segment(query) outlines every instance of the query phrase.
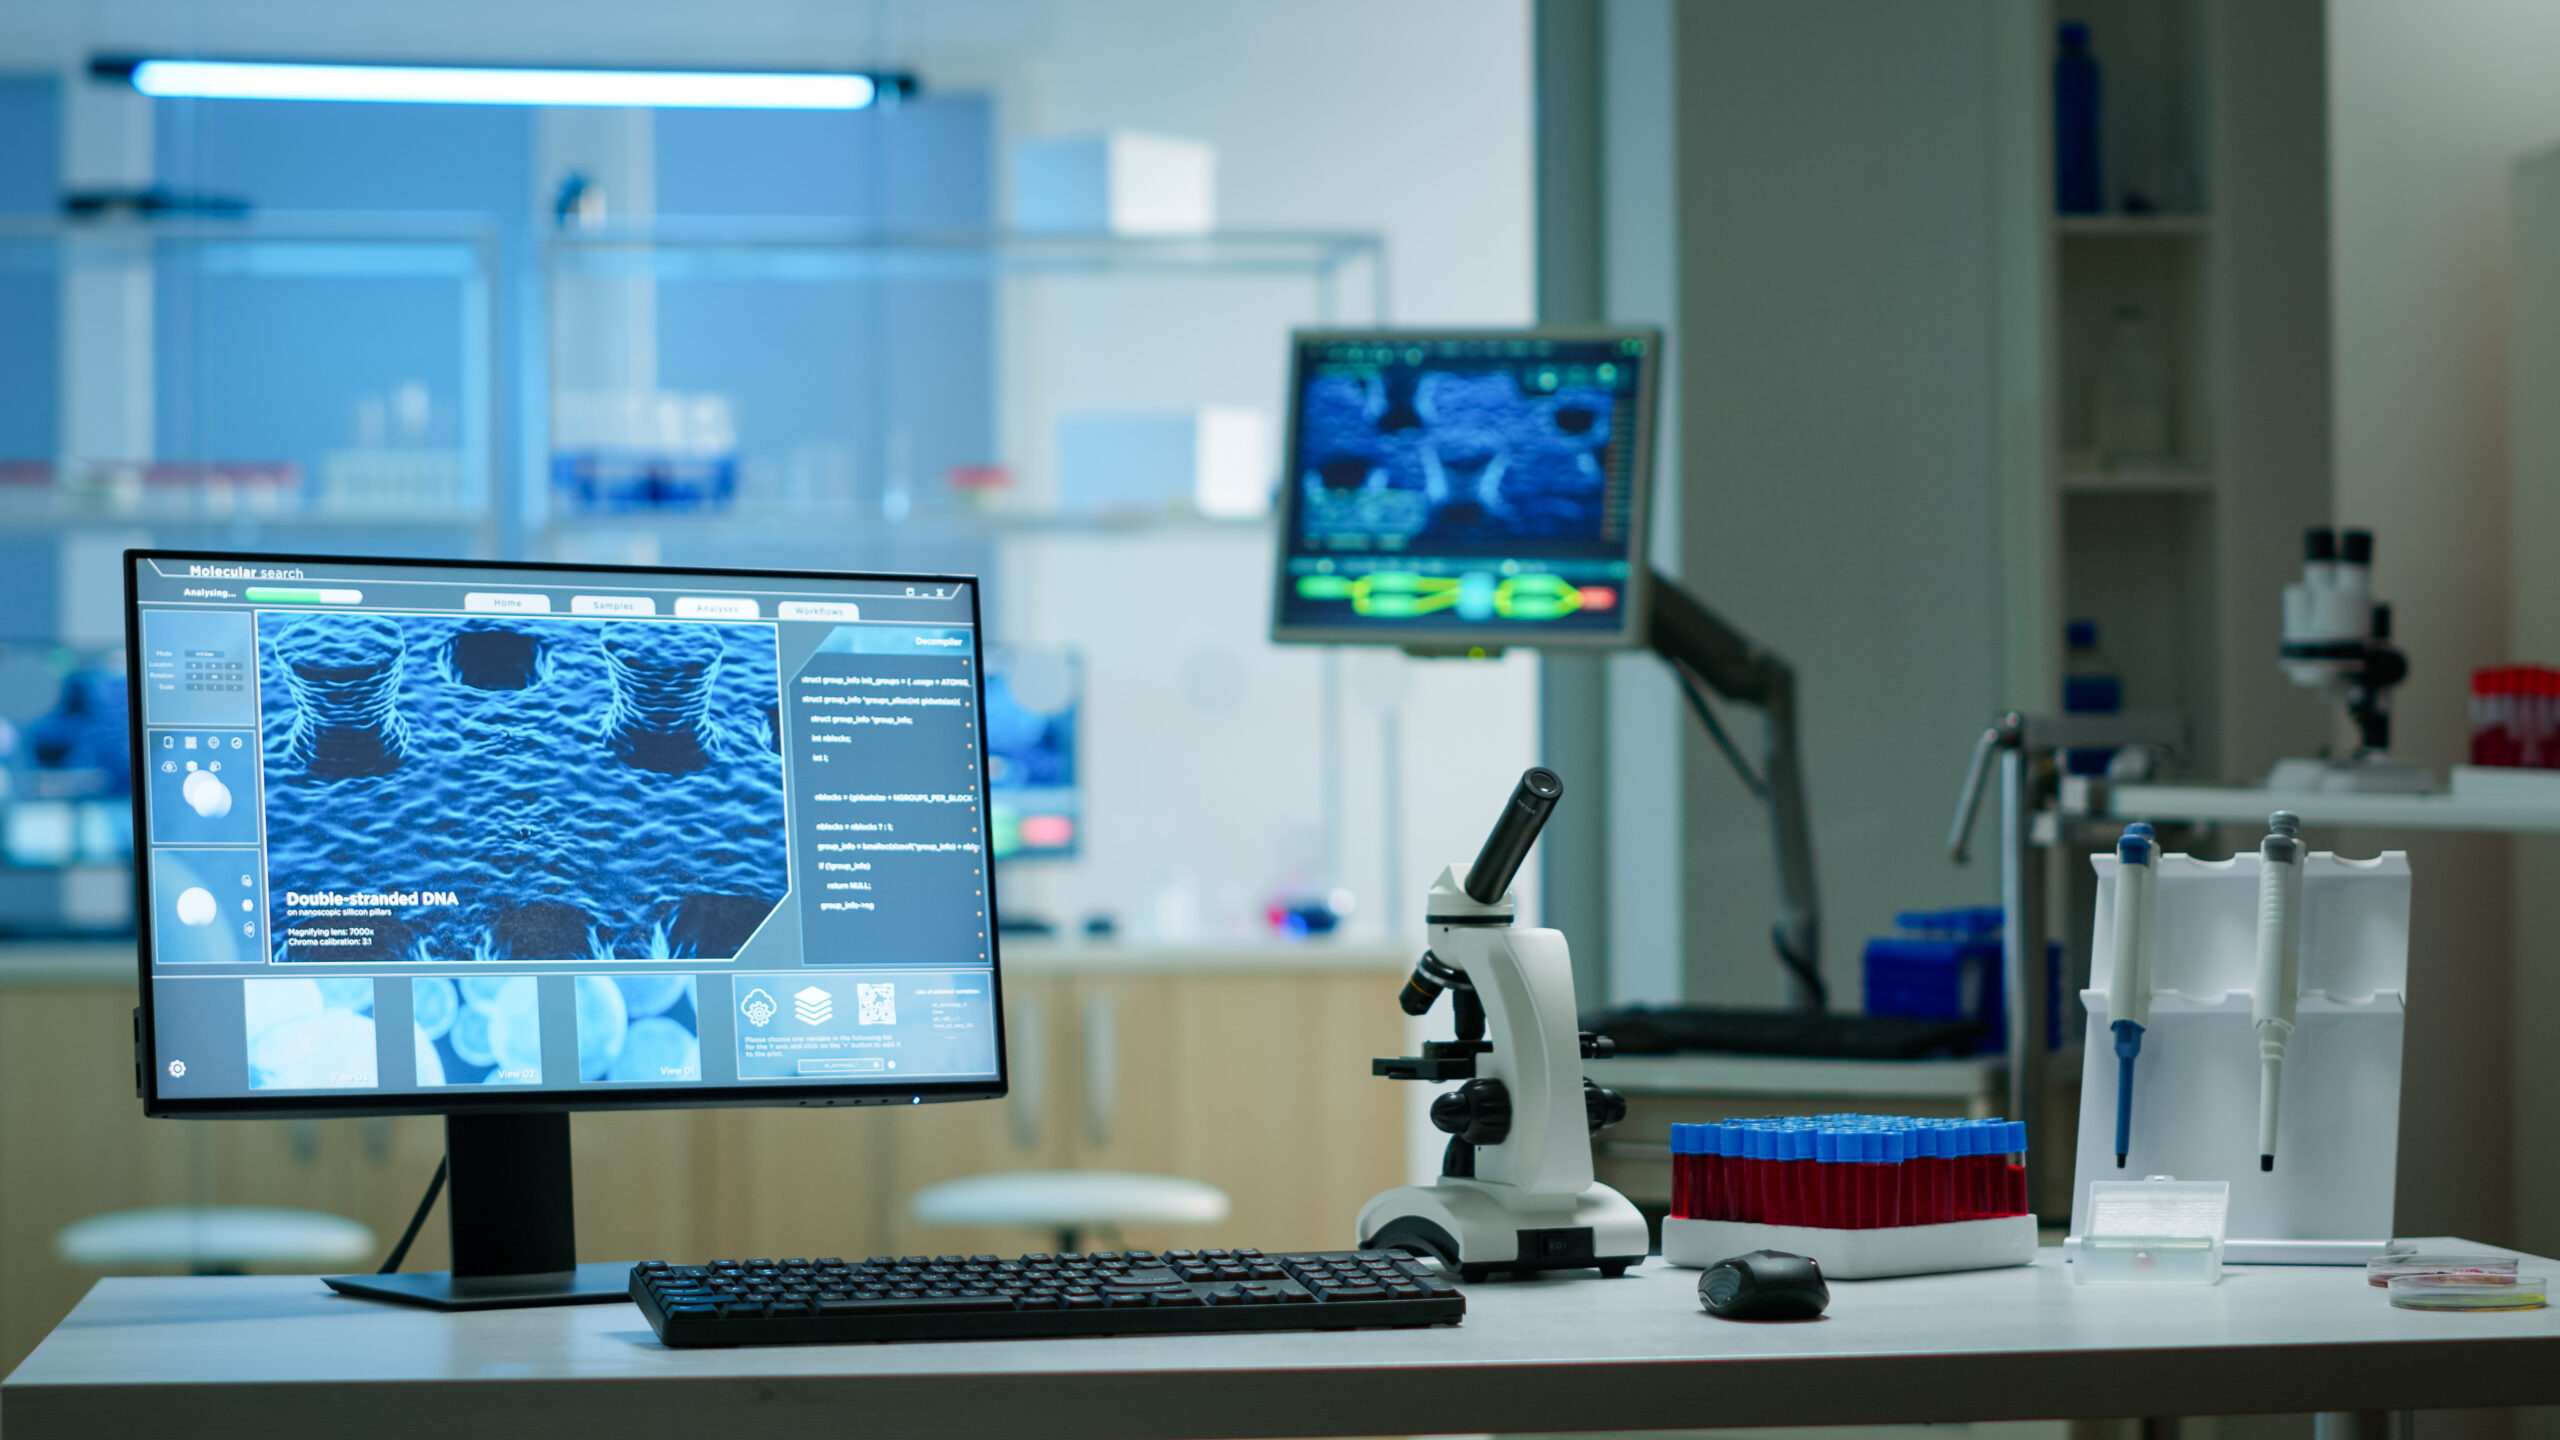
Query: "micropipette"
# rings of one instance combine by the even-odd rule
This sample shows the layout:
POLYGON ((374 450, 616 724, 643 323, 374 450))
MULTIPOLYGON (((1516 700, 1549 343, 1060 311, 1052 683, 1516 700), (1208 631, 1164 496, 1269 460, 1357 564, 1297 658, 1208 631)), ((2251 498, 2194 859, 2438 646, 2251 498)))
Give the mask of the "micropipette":
POLYGON ((2128 825, 2118 845, 2119 869, 2113 916, 2113 951, 2109 970, 2108 1003, 2119 1066, 2115 1143, 2116 1166, 2124 1167, 2129 1150, 2134 1072, 2150 1010, 2150 976, 2145 954, 2152 918, 2158 848, 2151 825, 2138 822, 2128 825))
POLYGON ((2273 1170, 2281 1073, 2289 1036, 2295 1025, 2300 956, 2300 921, 2303 845, 2298 836, 2299 818, 2289 812, 2277 812, 2270 818, 2270 832, 2262 842, 2257 966, 2253 991, 2253 1019, 2259 1038, 2262 1068, 2259 1138, 2262 1172, 2273 1170))

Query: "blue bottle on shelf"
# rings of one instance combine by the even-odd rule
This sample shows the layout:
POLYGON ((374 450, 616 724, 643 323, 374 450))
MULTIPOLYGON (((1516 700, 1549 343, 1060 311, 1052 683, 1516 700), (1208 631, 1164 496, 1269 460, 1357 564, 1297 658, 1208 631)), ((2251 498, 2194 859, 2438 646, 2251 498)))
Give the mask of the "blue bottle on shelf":
POLYGON ((2053 93, 2056 210, 2065 214, 2098 214, 2105 209, 2100 166, 2099 114, 2101 86, 2100 67, 2091 52, 2089 28, 2085 23, 2069 22, 2059 27, 2059 52, 2054 62, 2053 93))

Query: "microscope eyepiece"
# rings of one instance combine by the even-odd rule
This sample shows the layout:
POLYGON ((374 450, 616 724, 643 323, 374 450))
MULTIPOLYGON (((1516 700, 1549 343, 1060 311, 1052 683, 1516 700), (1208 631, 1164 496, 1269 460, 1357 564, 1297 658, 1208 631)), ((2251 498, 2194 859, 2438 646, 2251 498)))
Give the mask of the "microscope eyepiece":
POLYGON ((1561 779, 1551 770, 1535 766, 1524 773, 1464 881, 1465 893, 1479 904, 1491 905, 1499 901, 1508 891, 1517 872, 1562 793, 1561 779))

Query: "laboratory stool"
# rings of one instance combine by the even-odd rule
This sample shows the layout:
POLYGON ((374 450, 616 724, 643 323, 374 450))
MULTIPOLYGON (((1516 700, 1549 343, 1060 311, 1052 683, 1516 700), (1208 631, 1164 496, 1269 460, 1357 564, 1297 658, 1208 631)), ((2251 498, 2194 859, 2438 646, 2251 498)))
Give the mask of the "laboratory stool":
POLYGON ((57 1255, 65 1264, 94 1269, 179 1265, 198 1275, 241 1274, 252 1264, 299 1265, 319 1269, 368 1263, 376 1253, 376 1236, 365 1224, 321 1212, 280 1208, 207 1206, 151 1208, 104 1213, 66 1225, 54 1238, 57 1255))
POLYGON ((1204 1225, 1223 1221, 1232 1210, 1228 1195, 1215 1186, 1179 1177, 1140 1173, 1072 1170, 989 1173, 926 1186, 912 1197, 911 1212, 919 1223, 940 1226, 1006 1226, 1047 1230, 1056 1234, 1058 1253, 1075 1253, 1086 1230, 1103 1229, 1117 1235, 1121 1226, 1131 1224, 1204 1225))

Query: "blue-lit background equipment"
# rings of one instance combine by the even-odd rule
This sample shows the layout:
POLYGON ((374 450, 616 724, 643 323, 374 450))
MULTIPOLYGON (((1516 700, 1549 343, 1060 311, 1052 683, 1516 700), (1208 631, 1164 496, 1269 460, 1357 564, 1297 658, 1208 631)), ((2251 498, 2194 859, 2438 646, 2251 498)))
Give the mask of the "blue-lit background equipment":
POLYGON ((991 849, 996 859, 1073 856, 1080 849, 1081 823, 1077 789, 1077 745, 1082 687, 1082 661, 1075 651, 1002 647, 990 649, 985 680, 988 777, 992 815, 991 849))

